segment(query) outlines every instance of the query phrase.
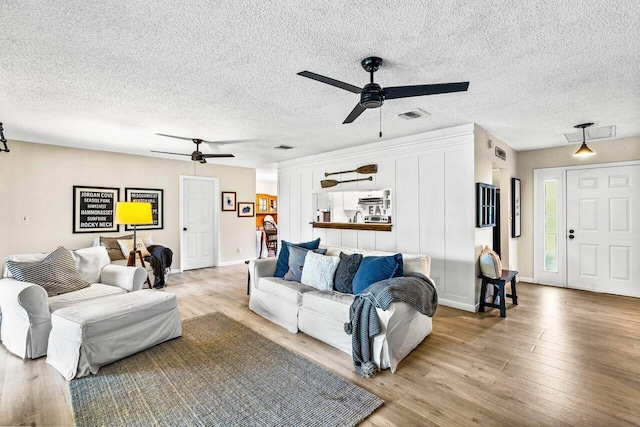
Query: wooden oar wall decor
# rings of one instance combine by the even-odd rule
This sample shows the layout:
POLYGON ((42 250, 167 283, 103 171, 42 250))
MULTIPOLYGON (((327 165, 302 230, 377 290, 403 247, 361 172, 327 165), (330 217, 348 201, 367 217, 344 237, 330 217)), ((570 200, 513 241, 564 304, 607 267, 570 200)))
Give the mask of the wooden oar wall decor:
POLYGON ((346 171, 331 173, 325 173, 325 177, 332 175, 340 174, 349 173, 355 172, 359 174, 373 174, 377 173, 377 165, 375 164, 369 164, 371 165, 366 165, 359 167, 358 168, 354 170, 346 171))
POLYGON ((359 181, 372 181, 373 177, 369 176, 370 177, 357 179, 339 181, 335 180, 321 180, 321 186, 322 188, 326 188, 333 187, 339 184, 344 183, 359 181))

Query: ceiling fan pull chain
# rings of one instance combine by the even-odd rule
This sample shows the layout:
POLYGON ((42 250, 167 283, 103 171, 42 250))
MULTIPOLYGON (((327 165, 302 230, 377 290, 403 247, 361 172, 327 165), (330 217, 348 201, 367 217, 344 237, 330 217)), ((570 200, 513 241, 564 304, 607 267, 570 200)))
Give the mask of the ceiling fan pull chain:
POLYGON ((382 133, 381 124, 382 118, 380 117, 382 117, 381 113, 382 109, 380 106, 379 111, 380 111, 379 122, 379 135, 380 139, 382 137, 382 133))

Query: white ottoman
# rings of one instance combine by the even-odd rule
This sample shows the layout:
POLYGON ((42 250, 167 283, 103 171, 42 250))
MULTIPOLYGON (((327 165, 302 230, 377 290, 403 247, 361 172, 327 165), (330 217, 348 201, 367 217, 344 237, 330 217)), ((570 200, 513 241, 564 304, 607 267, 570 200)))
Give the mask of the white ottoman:
POLYGON ((167 340, 180 336, 182 331, 176 295, 149 289, 109 296, 53 311, 51 318, 52 328, 49 338, 46 362, 56 368, 67 380, 97 373, 100 367, 151 347, 167 340))

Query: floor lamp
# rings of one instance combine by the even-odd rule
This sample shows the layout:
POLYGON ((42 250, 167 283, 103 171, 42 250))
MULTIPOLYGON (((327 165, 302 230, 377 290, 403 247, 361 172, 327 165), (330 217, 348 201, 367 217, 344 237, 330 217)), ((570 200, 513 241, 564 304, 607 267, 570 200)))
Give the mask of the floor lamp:
MULTIPOLYGON (((146 268, 142 254, 137 245, 136 230, 137 225, 149 225, 153 223, 151 203, 143 202, 118 202, 116 205, 116 223, 118 224, 133 225, 134 230, 133 239, 133 249, 130 251, 127 266, 135 266, 136 258, 138 254, 142 267, 146 268)), ((147 284, 151 285, 147 276, 147 284)))

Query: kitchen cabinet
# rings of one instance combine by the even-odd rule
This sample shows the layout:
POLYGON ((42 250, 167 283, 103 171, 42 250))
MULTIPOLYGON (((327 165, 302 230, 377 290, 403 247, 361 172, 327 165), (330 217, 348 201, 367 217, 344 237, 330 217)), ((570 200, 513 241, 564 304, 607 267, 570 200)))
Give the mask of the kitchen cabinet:
POLYGON ((344 211, 351 211, 360 210, 361 208, 358 203, 359 198, 357 192, 344 192, 343 207, 344 211))
POLYGON ((257 193, 256 196, 255 208, 256 214, 256 227, 258 228, 262 227, 263 222, 266 215, 271 215, 277 223, 277 204, 278 196, 261 193, 257 193))

